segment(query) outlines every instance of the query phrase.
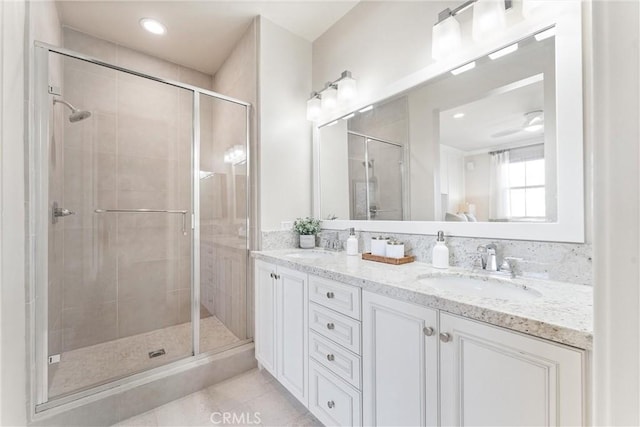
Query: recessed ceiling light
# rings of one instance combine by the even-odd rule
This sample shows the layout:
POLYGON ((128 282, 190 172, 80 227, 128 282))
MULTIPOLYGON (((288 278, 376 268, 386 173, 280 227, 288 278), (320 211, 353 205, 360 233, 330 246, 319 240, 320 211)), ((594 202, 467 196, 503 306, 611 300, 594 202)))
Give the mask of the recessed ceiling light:
POLYGON ((453 70, 451 70, 451 72, 453 75, 457 75, 472 69, 475 68, 476 64, 475 61, 473 61, 453 70))
POLYGON ((165 26, 158 21, 154 19, 148 18, 142 18, 139 22, 142 27, 146 30, 152 33, 157 35, 161 35, 165 34, 167 30, 165 26))
POLYGON ((453 115, 454 120, 455 119, 459 119, 464 117, 466 115, 463 113, 457 113, 453 115))

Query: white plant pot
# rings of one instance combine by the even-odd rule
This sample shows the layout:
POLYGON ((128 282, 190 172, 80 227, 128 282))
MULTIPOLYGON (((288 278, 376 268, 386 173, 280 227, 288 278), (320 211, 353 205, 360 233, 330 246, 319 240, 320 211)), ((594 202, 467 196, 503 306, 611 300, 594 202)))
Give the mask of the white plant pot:
POLYGON ((315 242, 316 236, 314 235, 300 235, 300 248, 307 249, 311 249, 315 247, 315 242))

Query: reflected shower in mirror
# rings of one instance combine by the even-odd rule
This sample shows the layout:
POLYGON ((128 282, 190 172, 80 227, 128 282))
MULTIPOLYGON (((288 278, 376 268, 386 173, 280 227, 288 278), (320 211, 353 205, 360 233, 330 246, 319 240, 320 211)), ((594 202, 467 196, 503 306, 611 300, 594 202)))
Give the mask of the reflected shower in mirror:
POLYGON ((476 67, 460 73, 447 73, 373 106, 370 110, 354 113, 320 128, 320 190, 321 214, 324 219, 501 222, 554 222, 557 218, 555 67, 555 37, 539 40, 529 37, 504 50, 505 55, 491 55, 475 60, 476 67))

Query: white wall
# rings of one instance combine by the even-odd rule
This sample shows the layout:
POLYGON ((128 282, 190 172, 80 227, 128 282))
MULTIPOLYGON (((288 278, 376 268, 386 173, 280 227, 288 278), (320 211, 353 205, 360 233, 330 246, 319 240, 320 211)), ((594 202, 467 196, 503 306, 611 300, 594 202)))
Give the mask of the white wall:
POLYGON ((27 201, 24 196, 26 187, 25 154, 29 126, 25 126, 30 120, 30 113, 33 109, 32 87, 33 83, 33 41, 38 40, 60 45, 61 30, 54 1, 31 2, 15 1, 0 3, 0 10, 2 57, 1 75, 2 85, 1 132, 2 168, 1 172, 2 190, 1 198, 2 212, 0 231, 2 238, 1 257, 0 338, 1 347, 0 356, 0 424, 5 425, 25 425, 27 418, 29 383, 27 364, 30 356, 27 339, 29 326, 28 315, 32 307, 35 295, 29 289, 26 279, 26 215, 27 201))
POLYGON ((638 164, 640 159, 639 143, 640 139, 640 51, 640 7, 638 2, 624 1, 619 2, 595 1, 593 7, 593 77, 594 89, 592 118, 596 145, 594 156, 594 255, 595 285, 594 289, 595 315, 594 354, 595 425, 619 426, 624 425, 640 425, 640 275, 638 260, 640 256, 640 177, 638 164))
POLYGON ((0 84, 2 102, 0 106, 0 148, 1 152, 0 191, 1 214, 0 219, 0 232, 1 236, 0 255, 0 425, 22 425, 26 423, 26 346, 24 252, 25 247, 24 164, 25 75, 24 60, 24 38, 26 6, 24 1, 0 2, 0 84))
POLYGON ((276 25, 263 17, 259 19, 259 122, 260 192, 261 226, 262 231, 280 229, 280 222, 310 215, 311 211, 311 188, 312 160, 311 127, 306 118, 306 101, 311 91, 311 43, 276 25))

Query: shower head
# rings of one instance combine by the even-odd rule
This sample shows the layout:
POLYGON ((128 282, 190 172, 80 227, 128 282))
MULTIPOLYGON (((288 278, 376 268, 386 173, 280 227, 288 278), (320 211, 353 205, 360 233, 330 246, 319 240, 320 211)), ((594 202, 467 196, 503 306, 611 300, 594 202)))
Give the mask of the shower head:
POLYGON ((91 116, 91 112, 84 110, 80 110, 68 102, 61 99, 54 99, 54 104, 59 103, 63 104, 72 110, 69 116, 69 122, 74 123, 83 120, 91 116))

